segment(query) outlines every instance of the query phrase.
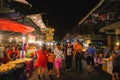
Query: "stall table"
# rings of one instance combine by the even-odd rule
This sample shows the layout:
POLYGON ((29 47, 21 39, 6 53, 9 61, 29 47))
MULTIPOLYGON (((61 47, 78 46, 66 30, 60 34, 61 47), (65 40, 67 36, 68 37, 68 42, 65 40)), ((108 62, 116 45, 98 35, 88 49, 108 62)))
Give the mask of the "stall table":
POLYGON ((103 58, 103 61, 102 70, 110 74, 112 74, 112 69, 113 65, 112 67, 112 61, 108 58, 103 58))

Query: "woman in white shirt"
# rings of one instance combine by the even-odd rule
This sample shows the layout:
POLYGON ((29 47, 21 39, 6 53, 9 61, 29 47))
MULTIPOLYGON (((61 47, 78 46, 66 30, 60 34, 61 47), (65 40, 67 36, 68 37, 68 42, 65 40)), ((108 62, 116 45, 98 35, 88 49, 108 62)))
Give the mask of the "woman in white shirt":
POLYGON ((55 47, 54 53, 56 57, 55 58, 55 66, 57 74, 58 79, 60 76, 60 70, 62 67, 62 60, 66 59, 64 57, 63 51, 60 49, 60 44, 57 44, 56 49, 55 47))

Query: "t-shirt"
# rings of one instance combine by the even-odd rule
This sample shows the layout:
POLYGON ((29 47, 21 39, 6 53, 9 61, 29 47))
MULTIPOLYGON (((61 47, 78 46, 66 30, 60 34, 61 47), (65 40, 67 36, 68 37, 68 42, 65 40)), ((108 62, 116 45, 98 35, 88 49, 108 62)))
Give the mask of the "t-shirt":
POLYGON ((74 47, 73 45, 74 51, 79 52, 83 51, 82 50, 82 45, 78 44, 75 44, 74 47))
POLYGON ((13 51, 11 50, 9 51, 8 52, 9 56, 14 60, 16 59, 18 54, 18 50, 13 51))
POLYGON ((64 59, 64 55, 62 50, 54 50, 54 55, 55 53, 56 58, 60 58, 64 59))
POLYGON ((55 56, 53 53, 49 53, 48 56, 48 62, 54 62, 55 56))
POLYGON ((94 56, 94 55, 96 51, 94 48, 90 47, 88 47, 86 51, 87 52, 92 56, 94 56))
POLYGON ((67 55, 72 55, 72 48, 68 47, 70 48, 67 48, 67 55))

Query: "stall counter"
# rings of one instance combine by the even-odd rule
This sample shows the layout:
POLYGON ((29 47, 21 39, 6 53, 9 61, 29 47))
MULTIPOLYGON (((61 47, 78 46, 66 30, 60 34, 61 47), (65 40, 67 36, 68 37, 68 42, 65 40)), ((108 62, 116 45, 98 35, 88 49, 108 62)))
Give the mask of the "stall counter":
POLYGON ((103 58, 103 61, 102 70, 110 74, 112 74, 112 60, 111 62, 110 58, 103 58))

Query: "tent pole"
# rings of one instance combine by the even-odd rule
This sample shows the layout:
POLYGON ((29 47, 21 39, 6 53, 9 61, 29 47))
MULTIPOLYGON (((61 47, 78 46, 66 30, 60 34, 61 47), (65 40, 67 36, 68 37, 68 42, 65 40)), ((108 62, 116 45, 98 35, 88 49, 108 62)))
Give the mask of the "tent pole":
MULTIPOLYGON (((22 58, 24 58, 24 36, 25 36, 22 32, 22 58)), ((25 18, 22 14, 23 21, 23 25, 25 22, 25 18)))
POLYGON ((22 36, 22 58, 24 58, 24 39, 25 41, 24 37, 25 38, 23 33, 22 36))

